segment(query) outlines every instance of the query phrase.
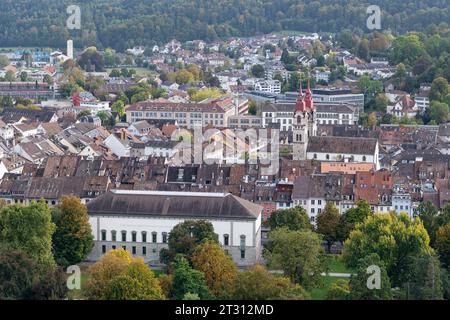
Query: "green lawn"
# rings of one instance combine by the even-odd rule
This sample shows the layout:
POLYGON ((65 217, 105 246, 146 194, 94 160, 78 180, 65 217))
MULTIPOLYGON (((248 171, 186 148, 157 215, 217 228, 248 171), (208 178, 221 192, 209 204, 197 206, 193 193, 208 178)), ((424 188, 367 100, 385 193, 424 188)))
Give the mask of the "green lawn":
POLYGON ((320 287, 310 290, 311 299, 314 300, 326 300, 326 297, 329 289, 332 284, 338 280, 343 278, 325 276, 323 277, 322 278, 322 283, 320 287))
POLYGON ((342 256, 340 255, 327 255, 328 263, 329 272, 340 273, 352 273, 355 271, 350 268, 347 267, 342 260, 342 256))

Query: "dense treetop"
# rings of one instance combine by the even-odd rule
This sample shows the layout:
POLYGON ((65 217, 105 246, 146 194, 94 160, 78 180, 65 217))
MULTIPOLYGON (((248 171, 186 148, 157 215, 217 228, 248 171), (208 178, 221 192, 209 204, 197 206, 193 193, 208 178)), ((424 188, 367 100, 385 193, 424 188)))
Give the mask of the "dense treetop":
POLYGON ((35 46, 64 47, 66 39, 70 36, 74 37, 77 47, 95 45, 101 49, 109 47, 120 50, 137 45, 150 45, 154 43, 167 42, 174 38, 183 41, 197 39, 214 40, 231 36, 248 36, 284 30, 294 30, 310 32, 337 32, 343 29, 348 29, 358 32, 366 32, 367 6, 372 5, 379 5, 382 10, 382 29, 390 28, 395 34, 413 30, 423 30, 431 24, 437 24, 450 21, 450 2, 443 0, 403 1, 399 0, 375 0, 371 1, 359 0, 323 0, 319 1, 291 0, 159 0, 150 1, 130 0, 100 0, 96 1, 78 0, 82 12, 81 30, 71 31, 67 29, 65 23, 68 16, 65 9, 73 2, 68 0, 55 1, 49 0, 3 0, 0 15, 0 46, 35 46))

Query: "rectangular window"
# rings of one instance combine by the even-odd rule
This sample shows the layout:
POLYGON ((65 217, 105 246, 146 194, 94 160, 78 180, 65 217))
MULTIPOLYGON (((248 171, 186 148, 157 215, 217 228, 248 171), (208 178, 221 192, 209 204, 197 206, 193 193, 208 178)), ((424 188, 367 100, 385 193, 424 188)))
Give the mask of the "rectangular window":
POLYGON ((245 250, 241 250, 241 259, 245 259, 245 250))
POLYGON ((167 243, 167 234, 168 233, 164 232, 162 234, 162 241, 163 243, 167 243))
POLYGON ((122 242, 126 242, 126 232, 122 232, 121 240, 122 242))
POLYGON ((142 242, 145 242, 143 243, 147 242, 147 235, 144 231, 142 234, 142 242))
POLYGON ((112 241, 116 241, 116 233, 114 230, 111 234, 112 237, 112 241))
POLYGON ((105 254, 106 252, 106 245, 102 245, 102 253, 105 254))
POLYGON ((142 255, 145 256, 146 256, 146 247, 142 247, 142 255))
POLYGON ((157 235, 158 234, 154 233, 152 235, 152 242, 155 243, 157 242, 157 235))
POLYGON ((137 236, 135 232, 133 232, 132 235, 132 242, 136 242, 137 240, 137 236))
POLYGON ((136 255, 136 246, 132 246, 132 254, 135 255, 136 255))
POLYGON ((101 233, 101 241, 106 241, 106 230, 102 230, 101 233))
POLYGON ((113 244, 112 249, 115 250, 116 248, 115 244, 114 246, 113 244))
POLYGON ((122 246, 123 250, 127 250, 127 247, 126 246, 122 246))

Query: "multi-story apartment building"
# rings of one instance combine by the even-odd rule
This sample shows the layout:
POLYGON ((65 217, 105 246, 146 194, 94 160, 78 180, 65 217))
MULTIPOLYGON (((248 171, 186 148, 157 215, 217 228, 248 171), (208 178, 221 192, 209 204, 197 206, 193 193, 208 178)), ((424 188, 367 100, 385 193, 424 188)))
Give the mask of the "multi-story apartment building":
POLYGON ((127 122, 132 123, 143 120, 176 121, 178 125, 191 129, 198 125, 206 126, 210 125, 216 127, 224 127, 228 126, 229 117, 236 115, 238 111, 233 99, 229 97, 226 97, 204 103, 177 103, 154 101, 150 101, 140 102, 130 106, 126 111, 127 122))

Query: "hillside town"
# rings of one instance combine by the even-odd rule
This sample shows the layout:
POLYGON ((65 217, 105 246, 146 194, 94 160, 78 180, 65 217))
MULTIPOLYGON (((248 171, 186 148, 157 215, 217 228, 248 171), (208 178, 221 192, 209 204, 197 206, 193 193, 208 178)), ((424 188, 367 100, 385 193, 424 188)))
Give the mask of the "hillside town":
MULTIPOLYGON (((272 214, 299 208, 305 211, 312 229, 317 228, 320 215, 332 204, 340 215, 367 205, 374 214, 393 213, 414 219, 426 204, 443 213, 450 203, 450 135, 449 112, 438 112, 447 99, 436 100, 437 93, 448 94, 448 81, 441 77, 409 86, 406 80, 412 73, 401 63, 393 63, 385 57, 355 54, 344 48, 333 37, 312 33, 292 36, 273 34, 215 42, 173 40, 163 45, 133 47, 122 53, 110 49, 80 48, 70 39, 63 50, 27 49, 0 49, 0 174, 0 198, 5 205, 31 205, 42 200, 51 208, 61 206, 66 195, 76 196, 87 209, 95 245, 85 260, 93 264, 111 250, 122 248, 154 268, 164 268, 172 228, 185 220, 204 220, 211 223, 221 245, 239 269, 267 263, 264 253, 273 224, 272 214)), ((336 238, 323 240, 330 253, 341 254, 344 242, 336 238)))

